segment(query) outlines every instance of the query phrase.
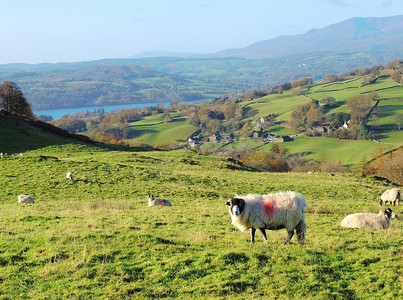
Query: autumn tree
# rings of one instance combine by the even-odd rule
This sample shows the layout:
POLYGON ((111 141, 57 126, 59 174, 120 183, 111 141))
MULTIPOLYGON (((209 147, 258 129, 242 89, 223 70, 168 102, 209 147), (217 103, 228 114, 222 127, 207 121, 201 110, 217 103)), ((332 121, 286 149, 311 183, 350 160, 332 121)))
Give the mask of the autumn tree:
POLYGON ((300 132, 312 126, 315 126, 322 122, 324 118, 324 114, 323 107, 318 105, 314 103, 307 103, 297 107, 292 113, 291 125, 294 130, 300 132))
POLYGON ((326 74, 324 80, 327 82, 334 82, 339 81, 339 77, 336 74, 332 73, 328 73, 330 74, 326 74))
POLYGON ((302 94, 302 90, 301 86, 297 86, 297 87, 291 89, 291 92, 292 96, 296 97, 297 96, 301 96, 302 94))
POLYGON ((18 115, 25 115, 31 118, 33 117, 33 115, 30 103, 27 101, 20 88, 13 82, 6 80, 0 86, 0 108, 10 113, 18 115))
POLYGON ((393 71, 391 75, 391 79, 395 81, 397 83, 401 83, 401 76, 402 78, 400 71, 398 70, 394 70, 396 71, 393 71))
POLYGON ((368 115, 374 105, 373 100, 375 99, 376 95, 375 93, 371 93, 369 94, 361 95, 351 98, 347 101, 346 105, 350 110, 351 117, 351 121, 350 125, 353 126, 354 124, 358 124, 362 122, 365 122, 368 115))

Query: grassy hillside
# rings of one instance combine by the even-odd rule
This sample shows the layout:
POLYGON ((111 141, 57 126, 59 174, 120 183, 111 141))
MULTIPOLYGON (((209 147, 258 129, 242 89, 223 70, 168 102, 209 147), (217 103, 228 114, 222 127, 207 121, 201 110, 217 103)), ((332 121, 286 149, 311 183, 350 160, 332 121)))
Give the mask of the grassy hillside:
POLYGON ((153 116, 147 117, 140 121, 131 123, 129 127, 131 132, 132 137, 128 142, 132 143, 133 141, 139 143, 145 143, 150 145, 165 144, 172 142, 177 140, 184 139, 190 135, 195 131, 195 128, 187 124, 185 118, 178 115, 173 115, 173 121, 165 123, 162 113, 160 116, 153 116))
MULTIPOLYGON (((0 267, 0 297, 13 299, 42 298, 152 298, 161 297, 184 298, 263 298, 272 299, 309 298, 322 299, 337 298, 378 299, 401 298, 403 224, 401 220, 394 220, 389 230, 365 230, 340 228, 339 223, 345 215, 354 212, 378 212, 378 196, 389 186, 384 182, 348 174, 276 174, 253 172, 231 160, 213 157, 205 157, 187 150, 142 152, 110 150, 65 140, 63 143, 28 145, 26 150, 18 148, 25 156, 8 156, 0 160, 0 175, 2 186, 0 193, 0 267), (306 221, 308 225, 306 245, 301 246, 293 239, 290 245, 284 246, 286 230, 268 232, 269 242, 263 243, 259 234, 254 245, 249 242, 249 234, 234 229, 225 205, 226 200, 236 194, 257 193, 269 193, 280 190, 294 190, 303 194, 307 200, 306 221), (172 200, 173 207, 148 207, 146 198, 149 193, 172 200), (23 193, 31 194, 37 202, 33 205, 17 205, 17 195, 23 193), (72 171, 76 177, 73 182, 65 180, 66 171, 72 171)), ((20 136, 18 132, 9 127, 8 135, 20 136)), ((399 216, 402 212, 400 206, 393 208, 399 216)), ((5 132, 1 130, 0 137, 4 140, 5 132)), ((9 139, 11 146, 18 141, 9 139)))

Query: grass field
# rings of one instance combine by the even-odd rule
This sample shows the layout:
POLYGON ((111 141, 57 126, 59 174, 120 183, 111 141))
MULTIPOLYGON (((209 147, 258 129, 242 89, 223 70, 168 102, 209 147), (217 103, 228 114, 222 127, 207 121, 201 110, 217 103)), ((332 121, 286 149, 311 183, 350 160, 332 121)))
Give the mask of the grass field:
MULTIPOLYGON (((62 144, 45 146, 24 152, 23 156, 8 156, 0 160, 0 177, 2 185, 0 193, 0 295, 1 299, 120 298, 149 298, 168 297, 172 298, 285 299, 307 298, 320 299, 402 299, 403 240, 401 220, 393 220, 391 228, 387 230, 344 229, 338 225, 346 214, 357 212, 378 212, 378 196, 389 186, 386 182, 357 176, 353 174, 299 173, 282 174, 251 172, 234 161, 215 157, 205 157, 187 150, 142 152, 110 150, 66 141, 62 144), (249 243, 249 233, 237 231, 232 225, 224 202, 235 194, 268 193, 280 190, 294 190, 303 194, 307 200, 306 221, 308 225, 306 245, 299 245, 294 238, 288 246, 283 245, 286 235, 286 230, 268 232, 269 241, 264 243, 258 234, 255 244, 249 243), (146 198, 149 193, 172 200, 173 207, 148 207, 146 198), (31 205, 17 205, 17 194, 31 194, 37 203, 31 205), (66 171, 73 171, 75 178, 74 182, 65 180, 66 171)), ((400 206, 393 208, 398 215, 403 214, 400 206)))
POLYGON ((135 137, 126 142, 132 142, 145 143, 151 145, 164 144, 176 141, 185 139, 194 132, 196 128, 187 124, 186 122, 186 118, 176 115, 174 117, 172 122, 164 123, 164 117, 161 115, 155 117, 153 116, 147 117, 141 121, 135 122, 130 125, 130 132, 135 137))

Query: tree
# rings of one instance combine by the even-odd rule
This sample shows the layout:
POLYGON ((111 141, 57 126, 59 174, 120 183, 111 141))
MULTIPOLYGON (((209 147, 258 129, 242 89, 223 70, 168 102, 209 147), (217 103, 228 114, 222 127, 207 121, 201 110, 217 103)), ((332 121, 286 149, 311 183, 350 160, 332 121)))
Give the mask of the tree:
POLYGON ((354 124, 358 124, 366 121, 365 118, 369 116, 368 115, 374 105, 373 100, 374 100, 376 96, 377 95, 373 92, 369 94, 361 95, 351 98, 346 102, 346 106, 350 109, 351 117, 351 121, 349 125, 354 126, 354 124))
POLYGON ((336 99, 333 97, 330 96, 326 97, 321 99, 323 100, 320 100, 320 104, 321 103, 325 105, 329 105, 327 106, 331 107, 335 106, 336 102, 336 99))
POLYGON ((328 73, 330 74, 326 74, 325 77, 325 81, 330 82, 335 82, 339 80, 339 78, 336 74, 332 73, 328 73))
POLYGON ((0 108, 10 113, 18 115, 25 115, 32 119, 33 115, 30 103, 26 99, 21 90, 15 83, 7 80, 5 80, 0 86, 0 108))
POLYGON ((397 125, 399 130, 401 130, 403 123, 403 114, 396 113, 394 117, 395 123, 397 125))
POLYGON ((400 71, 398 70, 394 70, 396 71, 393 71, 391 75, 391 79, 395 81, 396 83, 400 83, 401 81, 401 76, 402 78, 400 71))
POLYGON ((301 96, 302 94, 302 90, 301 86, 297 86, 297 87, 291 89, 291 92, 292 96, 296 97, 297 96, 301 96))

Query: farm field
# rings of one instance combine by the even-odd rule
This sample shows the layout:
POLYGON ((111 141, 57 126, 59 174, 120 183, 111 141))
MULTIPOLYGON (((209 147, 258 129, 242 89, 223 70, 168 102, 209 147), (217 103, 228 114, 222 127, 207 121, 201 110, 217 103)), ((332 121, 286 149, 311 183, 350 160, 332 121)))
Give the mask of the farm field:
MULTIPOLYGON (((391 228, 386 230, 340 228, 339 224, 345 215, 356 212, 379 212, 378 199, 381 193, 390 186, 387 182, 358 176, 354 174, 298 173, 281 174, 253 172, 232 160, 203 156, 188 150, 142 152, 115 150, 66 141, 64 144, 38 146, 24 152, 23 156, 8 156, 0 160, 0 175, 2 186, 0 193, 0 297, 7 299, 84 298, 148 298, 167 297, 174 298, 289 299, 302 298, 325 299, 402 299, 403 239, 403 220, 393 220, 391 228), (254 244, 249 243, 249 233, 234 229, 224 202, 237 194, 276 192, 281 190, 293 190, 301 193, 307 200, 306 222, 308 227, 306 245, 299 245, 294 237, 289 245, 283 246, 286 230, 268 231, 269 242, 264 243, 258 233, 254 244), (147 207, 147 194, 171 200, 173 207, 147 207), (17 195, 23 193, 32 194, 36 203, 32 205, 17 205, 17 195), (67 171, 73 171, 75 181, 67 181, 65 177, 67 171)), ((400 206, 393 208, 397 215, 403 215, 400 206)))
POLYGON ((195 131, 195 128, 187 124, 185 118, 177 115, 173 117, 173 121, 168 123, 164 123, 164 116, 153 116, 147 117, 143 120, 136 122, 131 123, 129 128, 133 138, 125 141, 129 142, 133 142, 144 143, 151 145, 164 144, 172 142, 176 140, 185 139, 195 131))

